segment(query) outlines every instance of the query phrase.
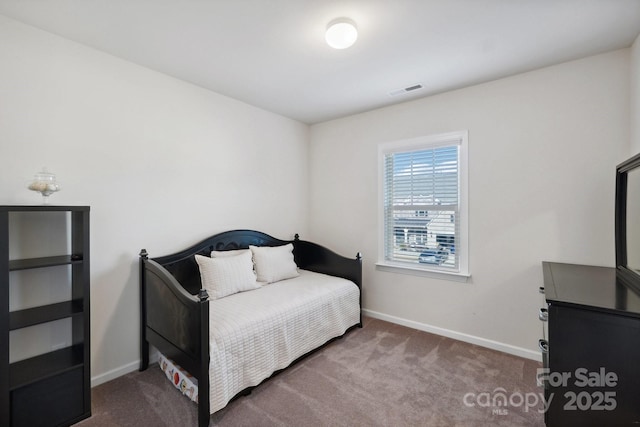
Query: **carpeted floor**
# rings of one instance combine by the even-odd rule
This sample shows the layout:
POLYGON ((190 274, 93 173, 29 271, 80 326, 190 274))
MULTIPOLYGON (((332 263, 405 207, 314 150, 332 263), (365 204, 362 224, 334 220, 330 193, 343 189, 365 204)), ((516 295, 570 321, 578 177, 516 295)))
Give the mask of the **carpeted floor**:
MULTIPOLYGON (((251 394, 232 401, 227 407, 211 416, 210 426, 504 426, 544 426, 541 397, 542 389, 536 386, 535 375, 540 363, 375 319, 365 318, 364 328, 354 330, 257 387, 251 394)), ((197 426, 196 406, 175 389, 156 365, 152 365, 146 372, 134 372, 92 389, 92 417, 77 424, 78 427, 125 426, 197 426)))

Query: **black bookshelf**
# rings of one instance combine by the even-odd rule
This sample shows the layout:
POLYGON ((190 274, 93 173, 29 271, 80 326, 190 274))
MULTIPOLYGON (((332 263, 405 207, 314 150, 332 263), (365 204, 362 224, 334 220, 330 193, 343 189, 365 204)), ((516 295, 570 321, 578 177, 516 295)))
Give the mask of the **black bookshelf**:
MULTIPOLYGON (((13 427, 32 426, 69 426, 91 415, 90 373, 90 275, 89 216, 90 208, 86 206, 0 206, 0 425, 13 427), (9 215, 19 215, 24 212, 68 212, 70 216, 71 249, 68 254, 56 254, 52 256, 9 260, 9 239, 20 239, 18 231, 9 229, 9 215), (55 267, 65 265, 71 265, 71 295, 68 300, 9 312, 10 272, 30 269, 55 267), (72 342, 68 347, 50 351, 27 359, 9 363, 9 332, 70 317, 72 342)), ((46 214, 41 219, 46 222, 46 214)))

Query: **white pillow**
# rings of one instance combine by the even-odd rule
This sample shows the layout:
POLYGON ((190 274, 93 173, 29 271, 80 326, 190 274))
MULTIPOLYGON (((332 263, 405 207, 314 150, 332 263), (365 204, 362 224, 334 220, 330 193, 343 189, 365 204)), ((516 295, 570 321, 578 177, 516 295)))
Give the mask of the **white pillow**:
POLYGON ((235 256, 243 254, 247 252, 251 253, 250 252, 250 249, 238 249, 236 250, 214 251, 213 250, 210 254, 212 258, 219 258, 224 257, 235 256))
POLYGON ((250 246, 250 249, 253 254, 253 260, 257 276, 257 280, 261 282, 272 283, 282 280, 299 276, 298 270, 294 260, 293 252, 293 245, 290 243, 286 245, 273 247, 263 246, 264 247, 250 246))
POLYGON ((208 293, 211 300, 217 299, 240 292, 256 289, 260 287, 256 281, 256 276, 253 270, 251 252, 247 252, 236 256, 217 258, 211 258, 199 255, 194 255, 200 271, 202 286, 208 293))
MULTIPOLYGON (((249 249, 239 249, 237 250, 214 251, 213 250, 210 254, 212 258, 220 258, 240 255, 246 253, 250 253, 251 255, 251 250, 249 249)), ((258 286, 262 286, 268 283, 262 281, 258 281, 258 286)), ((254 269, 254 274, 255 272, 255 267, 254 269)))

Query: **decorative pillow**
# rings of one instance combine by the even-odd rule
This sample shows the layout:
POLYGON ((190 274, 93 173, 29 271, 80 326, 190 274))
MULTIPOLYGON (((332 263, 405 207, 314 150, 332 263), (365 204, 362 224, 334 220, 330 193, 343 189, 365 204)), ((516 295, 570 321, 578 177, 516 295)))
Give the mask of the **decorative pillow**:
POLYGON ((256 280, 256 276, 253 270, 251 252, 247 252, 241 255, 218 258, 211 258, 199 255, 194 255, 200 271, 202 286, 208 292, 210 299, 217 299, 240 292, 256 289, 260 287, 256 280))
POLYGON ((265 247, 249 246, 253 256, 253 260, 257 276, 257 280, 261 282, 272 283, 282 280, 299 276, 298 270, 294 260, 293 252, 293 245, 291 243, 281 246, 271 247, 263 246, 265 247))
POLYGON ((213 250, 210 254, 212 258, 218 258, 241 255, 247 252, 251 253, 250 252, 250 249, 238 249, 236 250, 214 251, 213 250))

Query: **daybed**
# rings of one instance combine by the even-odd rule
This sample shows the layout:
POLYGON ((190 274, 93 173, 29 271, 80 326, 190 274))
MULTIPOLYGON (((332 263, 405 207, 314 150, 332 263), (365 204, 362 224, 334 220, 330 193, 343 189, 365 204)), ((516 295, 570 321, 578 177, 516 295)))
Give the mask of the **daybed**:
POLYGON ((168 358, 196 378, 198 390, 198 422, 200 427, 208 426, 210 414, 222 408, 235 396, 245 393, 282 369, 354 327, 362 325, 360 306, 362 277, 360 253, 353 259, 345 258, 317 244, 299 239, 297 234, 292 241, 279 240, 261 232, 249 230, 235 230, 215 235, 179 253, 150 259, 144 248, 140 254, 141 312, 141 371, 149 365, 149 343, 160 351, 163 363, 168 358), (220 293, 214 282, 242 281, 235 276, 240 264, 244 275, 247 253, 237 250, 250 248, 249 268, 257 274, 257 280, 274 281, 232 291, 220 293), (275 259, 270 254, 288 252, 297 267, 293 278, 271 277, 271 266, 265 271, 264 262, 275 259), (211 275, 207 266, 217 269, 221 266, 233 266, 220 276, 211 275))

